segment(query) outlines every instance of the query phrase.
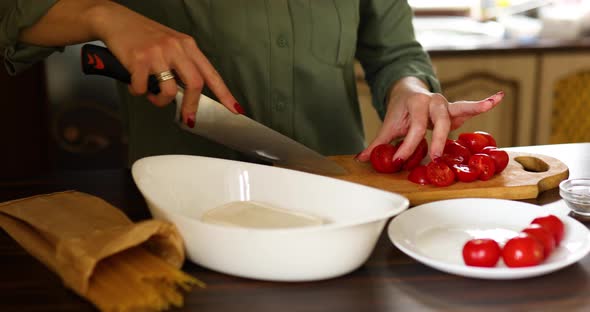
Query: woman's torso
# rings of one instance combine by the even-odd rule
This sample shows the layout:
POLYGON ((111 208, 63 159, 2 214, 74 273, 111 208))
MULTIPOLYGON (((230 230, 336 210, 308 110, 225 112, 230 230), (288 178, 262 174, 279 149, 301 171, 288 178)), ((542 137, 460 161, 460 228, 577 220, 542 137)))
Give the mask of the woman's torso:
MULTIPOLYGON (((353 66, 359 20, 358 1, 264 0, 173 0, 151 1, 118 1, 155 20, 194 37, 198 45, 221 75, 230 90, 246 111, 246 115, 288 136, 325 155, 352 154, 361 151, 364 145, 361 119, 357 99, 353 66)), ((163 109, 155 107, 141 97, 134 98, 127 94, 126 88, 121 88, 127 107, 131 161, 148 155, 178 153, 234 158, 234 154, 222 147, 179 130, 173 123, 174 108, 172 104, 163 109)))

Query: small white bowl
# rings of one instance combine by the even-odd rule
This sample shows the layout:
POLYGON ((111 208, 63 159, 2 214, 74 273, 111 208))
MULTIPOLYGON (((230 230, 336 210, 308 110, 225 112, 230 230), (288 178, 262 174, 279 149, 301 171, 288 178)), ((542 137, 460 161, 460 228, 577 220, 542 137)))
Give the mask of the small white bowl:
POLYGON ((353 183, 298 171, 256 164, 205 157, 180 155, 166 155, 143 158, 133 164, 132 173, 135 182, 145 199, 152 215, 156 218, 170 221, 176 225, 184 240, 188 258, 195 263, 216 271, 248 278, 277 281, 311 281, 335 277, 351 272, 367 261, 388 219, 408 208, 409 202, 404 196, 353 183), (295 228, 263 229, 233 227, 201 222, 200 218, 205 211, 233 201, 243 201, 247 200, 260 201, 276 207, 316 215, 330 222, 319 226, 295 228))
POLYGON ((562 181, 559 185, 560 195, 564 200, 570 209, 576 214, 585 217, 590 217, 590 178, 576 178, 562 181))

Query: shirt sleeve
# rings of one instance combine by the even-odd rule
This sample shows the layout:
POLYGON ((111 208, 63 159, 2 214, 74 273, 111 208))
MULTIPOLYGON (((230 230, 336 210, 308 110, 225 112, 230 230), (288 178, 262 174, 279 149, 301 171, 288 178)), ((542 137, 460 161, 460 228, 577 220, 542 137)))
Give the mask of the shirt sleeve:
POLYGON ((26 44, 18 41, 19 34, 22 29, 32 25, 40 19, 58 0, 2 0, 0 3, 0 48, 2 52, 4 64, 9 74, 16 74, 27 68, 57 51, 63 51, 63 47, 43 47, 26 44))
POLYGON ((426 83, 432 92, 440 92, 440 85, 435 75, 429 56, 420 44, 416 41, 412 22, 413 12, 406 0, 367 0, 361 2, 359 27, 356 57, 360 62, 365 72, 365 76, 370 87, 373 99, 373 104, 382 119, 385 115, 387 95, 390 88, 395 82, 404 77, 412 76, 420 79, 426 83))

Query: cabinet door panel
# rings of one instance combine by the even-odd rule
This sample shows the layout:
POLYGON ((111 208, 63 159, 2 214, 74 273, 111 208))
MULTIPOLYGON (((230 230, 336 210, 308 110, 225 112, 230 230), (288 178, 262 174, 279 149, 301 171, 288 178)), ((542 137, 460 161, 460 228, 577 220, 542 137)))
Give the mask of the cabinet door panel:
POLYGON ((541 64, 542 72, 536 123, 538 130, 536 134, 536 144, 544 144, 586 142, 590 142, 590 120, 588 116, 590 109, 590 60, 587 52, 569 53, 548 53, 544 55, 541 64))
POLYGON ((481 56, 433 58, 433 62, 442 85, 444 94, 450 102, 465 100, 481 100, 500 91, 505 91, 505 96, 502 102, 492 110, 469 120, 460 128, 452 132, 451 137, 455 137, 461 132, 480 130, 486 131, 494 135, 499 146, 515 146, 532 144, 532 131, 531 127, 533 119, 532 104, 534 96, 534 85, 536 73, 535 57, 531 55, 498 56, 483 55, 481 56))
MULTIPOLYGON (((459 129, 451 133, 450 137, 455 138, 461 132, 480 130, 489 132, 497 138, 499 146, 516 146, 532 144, 533 136, 532 128, 534 117, 533 111, 534 89, 536 73, 536 60, 534 55, 526 55, 521 54, 510 56, 493 56, 489 55, 475 56, 433 57, 433 63, 443 88, 443 94, 449 101, 470 100, 481 100, 499 91, 505 91, 505 98, 498 106, 491 111, 469 120, 459 129)), ((371 104, 371 99, 369 90, 362 78, 361 70, 357 67, 359 98, 367 143, 372 140, 382 124, 371 104)))
POLYGON ((489 132, 495 137, 499 146, 512 146, 516 144, 517 140, 516 130, 518 126, 516 123, 518 119, 516 105, 517 100, 520 89, 518 82, 513 80, 505 80, 491 74, 484 72, 474 72, 456 80, 441 81, 445 97, 451 102, 461 101, 466 99, 473 100, 485 99, 499 90, 505 91, 505 95, 501 103, 491 111, 485 114, 479 115, 469 120, 460 128, 452 132, 450 136, 456 138, 460 132, 471 132, 480 130, 489 132))

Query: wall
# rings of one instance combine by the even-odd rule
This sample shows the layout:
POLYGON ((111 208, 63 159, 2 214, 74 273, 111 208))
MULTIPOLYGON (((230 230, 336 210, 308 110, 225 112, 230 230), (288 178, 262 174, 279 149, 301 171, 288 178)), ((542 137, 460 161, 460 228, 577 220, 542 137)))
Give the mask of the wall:
MULTIPOLYGON (((0 159, 0 180, 29 177, 49 172, 50 168, 50 156, 48 148, 48 122, 45 77, 45 72, 43 64, 38 64, 17 76, 9 76, 2 66, 0 70, 0 142, 1 146, 0 159)), ((0 62, 4 63, 1 57, 0 62)))

